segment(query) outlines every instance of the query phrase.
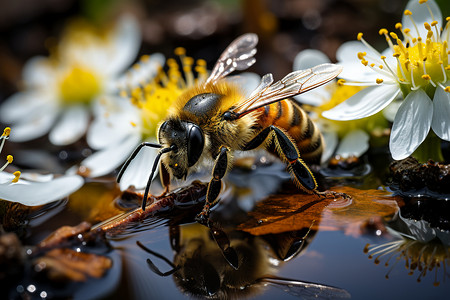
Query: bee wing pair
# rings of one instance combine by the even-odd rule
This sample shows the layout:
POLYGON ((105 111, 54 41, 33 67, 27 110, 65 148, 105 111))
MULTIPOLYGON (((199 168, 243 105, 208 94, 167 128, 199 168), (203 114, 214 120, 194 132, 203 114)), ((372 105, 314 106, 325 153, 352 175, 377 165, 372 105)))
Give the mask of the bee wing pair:
MULTIPOLYGON (((259 108, 290 97, 297 95, 315 88, 330 81, 338 76, 342 70, 343 67, 328 63, 319 65, 309 69, 291 72, 282 79, 274 83, 273 77, 270 73, 263 76, 259 85, 251 94, 247 99, 245 99, 230 112, 237 118, 241 117, 259 108)), ((215 83, 235 70, 244 70, 254 64, 256 51, 256 46, 258 39, 257 34, 245 34, 233 41, 221 55, 207 80, 204 84, 215 83)))

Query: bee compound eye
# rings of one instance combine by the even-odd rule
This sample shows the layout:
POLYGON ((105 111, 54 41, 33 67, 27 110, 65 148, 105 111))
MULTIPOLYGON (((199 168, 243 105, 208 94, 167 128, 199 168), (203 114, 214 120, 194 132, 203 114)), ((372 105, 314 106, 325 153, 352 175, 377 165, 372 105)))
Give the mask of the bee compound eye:
POLYGON ((188 142, 187 140, 188 145, 187 150, 188 162, 188 166, 191 167, 197 162, 201 155, 203 150, 204 144, 204 138, 203 133, 199 126, 195 125, 196 124, 189 123, 188 132, 188 142))

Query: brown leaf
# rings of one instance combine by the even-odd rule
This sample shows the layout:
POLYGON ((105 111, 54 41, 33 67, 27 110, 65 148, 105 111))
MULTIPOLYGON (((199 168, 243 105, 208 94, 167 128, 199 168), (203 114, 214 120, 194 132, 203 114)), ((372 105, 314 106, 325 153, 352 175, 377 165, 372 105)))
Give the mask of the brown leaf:
POLYGON ((332 230, 349 228, 352 225, 358 225, 368 220, 380 217, 385 217, 392 216, 404 203, 401 197, 394 197, 390 192, 379 190, 360 190, 348 187, 337 187, 332 190, 345 193, 351 196, 351 203, 339 203, 339 201, 331 203, 324 211, 322 215, 323 217, 320 227, 322 229, 332 230))
POLYGON ((253 211, 249 213, 250 220, 238 226, 238 229, 248 232, 254 235, 258 235, 273 234, 297 230, 304 228, 309 228, 313 223, 318 224, 321 218, 322 210, 333 200, 328 198, 320 198, 319 196, 311 194, 295 194, 293 195, 275 195, 270 197, 257 205, 253 211))
POLYGON ((94 254, 79 252, 65 248, 57 248, 48 252, 43 256, 34 260, 35 270, 47 272, 49 279, 54 280, 64 281, 68 280, 73 281, 85 281, 90 277, 99 278, 103 276, 107 270, 111 268, 113 262, 108 258, 94 254))
POLYGON ((365 221, 373 216, 385 216, 393 214, 398 208, 397 202, 402 200, 388 195, 389 193, 377 190, 360 190, 348 187, 338 187, 331 190, 346 194, 350 196, 351 200, 340 197, 336 199, 326 198, 311 194, 275 195, 259 203, 249 215, 250 219, 238 226, 238 229, 257 235, 273 234, 298 230, 305 228, 311 228, 316 231, 320 225, 320 229, 335 229, 347 226, 352 223, 365 221))
POLYGON ((76 226, 64 226, 58 229, 38 244, 38 248, 42 249, 47 248, 55 247, 68 240, 78 235, 78 234, 82 234, 87 232, 91 229, 91 225, 87 222, 83 222, 76 226))

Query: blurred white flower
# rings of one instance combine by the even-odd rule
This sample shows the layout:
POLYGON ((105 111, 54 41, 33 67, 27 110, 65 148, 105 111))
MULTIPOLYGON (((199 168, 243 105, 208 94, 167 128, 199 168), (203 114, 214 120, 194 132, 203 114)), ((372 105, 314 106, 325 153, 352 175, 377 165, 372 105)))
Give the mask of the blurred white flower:
MULTIPOLYGON (((309 112, 312 119, 320 128, 325 140, 325 149, 322 155, 321 161, 325 162, 334 155, 344 159, 354 156, 359 157, 368 150, 370 135, 377 131, 381 131, 389 125, 383 117, 378 115, 373 117, 361 120, 341 121, 335 121, 323 118, 321 115, 323 111, 327 110, 341 103, 361 90, 364 87, 342 85, 337 83, 337 81, 332 81, 327 84, 314 89, 306 93, 294 97, 297 101, 306 105, 305 107, 309 112)), ((330 62, 329 58, 321 51, 308 49, 297 54, 293 66, 294 70, 298 70, 310 68, 317 65, 330 62)))
MULTIPOLYGON (((77 190, 83 185, 84 181, 82 177, 77 175, 65 176, 53 178, 53 175, 43 175, 35 173, 22 173, 18 170, 12 174, 4 171, 7 165, 13 161, 13 157, 8 154, 6 163, 0 169, 0 200, 20 203, 27 206, 37 206, 42 205, 65 198, 77 190)), ((8 126, 4 131, 0 138, 0 154, 7 138, 8 140, 11 131, 8 126)))
MULTIPOLYGON (((337 120, 352 120, 368 117, 382 110, 390 104, 398 95, 402 95, 404 99, 396 112, 390 138, 390 150, 393 158, 397 160, 403 159, 414 153, 427 137, 433 139, 434 134, 430 133, 430 127, 441 140, 450 141, 450 85, 449 78, 450 72, 448 46, 450 32, 448 18, 444 27, 442 21, 442 15, 438 6, 433 0, 413 0, 408 3, 401 23, 397 23, 395 27, 401 32, 402 40, 398 35, 383 28, 379 31, 380 35, 384 35, 389 47, 381 53, 376 50, 365 41, 361 33, 357 34, 359 42, 349 42, 341 46, 337 54, 338 62, 345 68, 339 76, 345 80, 345 85, 358 85, 367 87, 341 104, 323 113, 326 118, 337 120)), ((436 146, 430 142, 424 145, 436 148, 436 155, 428 158, 442 159, 439 142, 436 146)), ((416 157, 422 160, 427 157, 417 153, 416 157)))
MULTIPOLYGON (((95 119, 87 134, 87 141, 90 146, 97 151, 82 162, 79 170, 82 174, 92 177, 102 176, 110 173, 123 164, 137 146, 143 142, 156 142, 158 125, 164 120, 171 105, 182 93, 199 82, 205 81, 208 75, 205 61, 200 59, 194 64, 194 60, 190 57, 186 56, 184 48, 177 48, 175 52, 181 61, 181 68, 175 59, 166 60, 162 54, 154 54, 150 56, 144 56, 139 63, 132 67, 123 78, 118 81, 118 85, 122 91, 121 97, 109 97, 104 99, 96 111, 95 119), (168 68, 167 73, 163 68, 165 63, 168 68)), ((120 181, 120 189, 124 190, 131 186, 139 189, 145 187, 158 151, 145 146, 130 164, 120 181)), ((259 84, 260 77, 252 73, 243 73, 238 76, 231 76, 226 79, 236 83, 241 87, 244 93, 250 91, 259 84)))
POLYGON ((51 49, 51 55, 47 57, 35 57, 29 60, 24 67, 23 72, 24 90, 13 95, 0 106, 0 121, 14 126, 14 135, 11 140, 17 142, 28 141, 42 136, 48 133, 50 142, 56 145, 66 145, 74 142, 84 135, 88 126, 92 104, 100 98, 103 93, 112 91, 114 87, 112 83, 134 60, 139 49, 141 40, 139 27, 136 20, 132 17, 127 15, 118 20, 117 24, 104 30, 98 28, 83 21, 78 20, 70 24, 63 33, 61 41, 51 49))

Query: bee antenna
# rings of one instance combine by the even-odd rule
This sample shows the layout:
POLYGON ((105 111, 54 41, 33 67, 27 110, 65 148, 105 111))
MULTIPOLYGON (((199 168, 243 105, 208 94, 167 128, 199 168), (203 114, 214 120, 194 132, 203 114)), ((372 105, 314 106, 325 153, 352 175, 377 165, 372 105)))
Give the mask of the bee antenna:
POLYGON ((120 181, 125 171, 128 167, 131 162, 137 155, 143 147, 162 148, 162 145, 148 142, 144 142, 137 146, 136 148, 127 160, 120 170, 117 177, 117 183, 120 183, 120 181))
POLYGON ((149 267, 152 271, 158 275, 163 277, 168 276, 174 273, 180 269, 180 266, 175 266, 172 262, 162 255, 150 249, 143 245, 140 241, 136 241, 137 245, 143 249, 145 251, 161 259, 167 263, 172 269, 164 273, 159 270, 156 266, 148 257, 147 262, 147 263, 149 267))
POLYGON ((155 159, 150 176, 149 176, 146 187, 144 193, 142 204, 142 210, 145 211, 146 204, 148 195, 149 193, 150 187, 153 177, 154 174, 156 170, 156 168, 162 155, 162 154, 170 152, 175 150, 176 148, 176 146, 175 145, 169 146, 171 147, 161 149, 155 159))

